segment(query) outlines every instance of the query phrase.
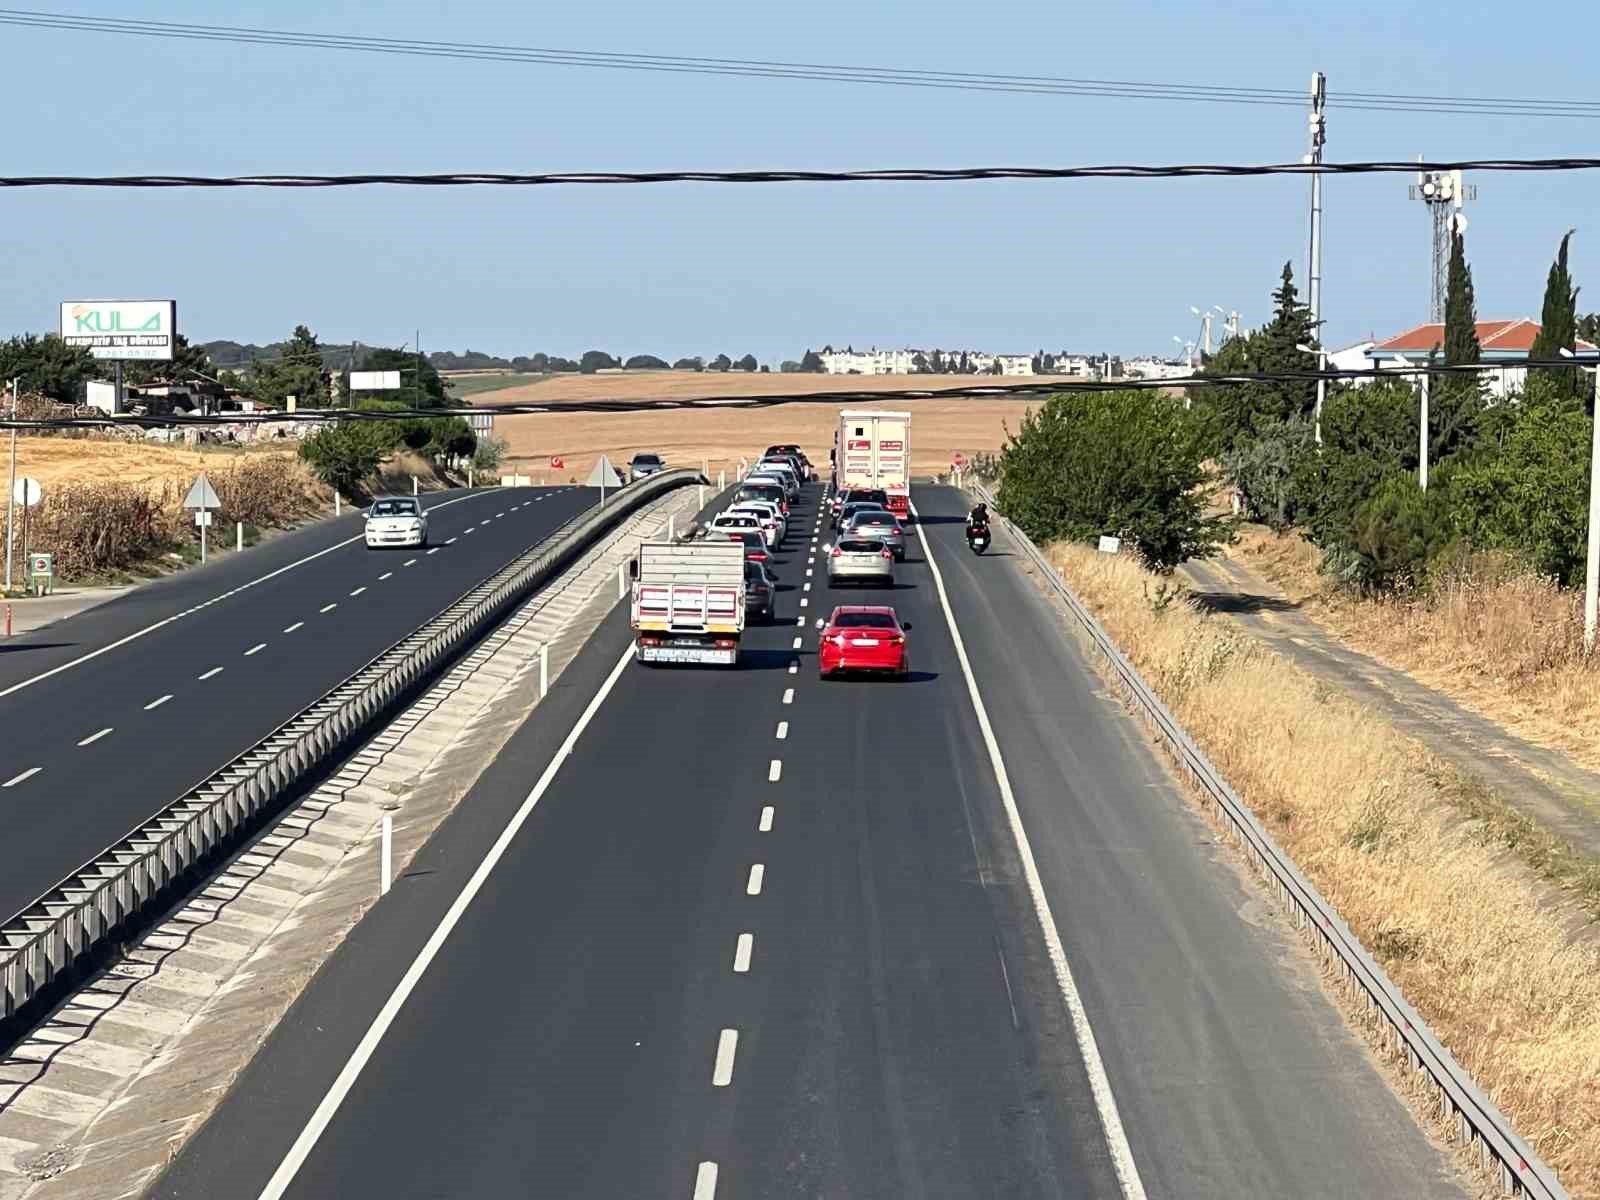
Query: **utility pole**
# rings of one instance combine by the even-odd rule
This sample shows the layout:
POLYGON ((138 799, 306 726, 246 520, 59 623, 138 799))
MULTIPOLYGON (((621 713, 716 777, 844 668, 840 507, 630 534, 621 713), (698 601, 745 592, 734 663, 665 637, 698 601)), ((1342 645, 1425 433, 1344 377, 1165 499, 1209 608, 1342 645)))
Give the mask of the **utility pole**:
MULTIPOLYGON (((1321 263, 1322 177, 1319 171, 1311 175, 1311 196, 1308 300, 1315 343, 1319 349, 1318 356, 1319 372, 1325 369, 1326 359, 1321 322, 1321 263)), ((1310 90, 1311 112, 1309 119, 1309 152, 1304 160, 1309 164, 1319 167, 1322 162, 1325 133, 1325 108, 1326 78, 1320 71, 1313 74, 1310 90)), ((1314 436, 1316 444, 1321 445, 1321 418, 1326 388, 1326 380, 1319 377, 1317 381, 1314 417, 1314 436)))
POLYGON ((19 379, 14 377, 11 383, 11 406, 10 413, 13 424, 10 441, 10 461, 5 528, 6 550, 5 579, 5 589, 8 594, 12 585, 13 561, 13 518, 16 470, 17 430, 14 423, 16 419, 19 384, 19 379))
POLYGON ((420 329, 416 334, 416 359, 417 363, 416 374, 416 400, 415 407, 419 409, 423 407, 422 402, 422 354, 420 340, 420 329))
MULTIPOLYGON (((1428 485, 1430 416, 1429 412, 1430 392, 1430 374, 1425 371, 1420 374, 1419 455, 1419 469, 1418 481, 1421 490, 1425 492, 1428 485)), ((1404 370, 1411 367, 1411 360, 1401 355, 1395 355, 1394 359, 1404 370)))

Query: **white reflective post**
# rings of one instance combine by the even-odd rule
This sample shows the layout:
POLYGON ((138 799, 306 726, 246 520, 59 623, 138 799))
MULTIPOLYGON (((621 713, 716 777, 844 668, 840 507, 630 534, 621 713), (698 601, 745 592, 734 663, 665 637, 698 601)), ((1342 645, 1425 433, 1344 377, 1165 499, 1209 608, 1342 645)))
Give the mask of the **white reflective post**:
POLYGON ((241 520, 240 522, 236 522, 236 551, 242 552, 244 545, 243 524, 241 520))
POLYGON ((547 643, 540 646, 540 698, 544 698, 548 691, 549 671, 549 647, 547 643))
POLYGON ((380 895, 386 895, 390 888, 392 869, 392 814, 386 811, 382 817, 380 884, 380 895))
POLYGON ((342 513, 342 497, 336 488, 335 493, 335 515, 337 519, 342 513))

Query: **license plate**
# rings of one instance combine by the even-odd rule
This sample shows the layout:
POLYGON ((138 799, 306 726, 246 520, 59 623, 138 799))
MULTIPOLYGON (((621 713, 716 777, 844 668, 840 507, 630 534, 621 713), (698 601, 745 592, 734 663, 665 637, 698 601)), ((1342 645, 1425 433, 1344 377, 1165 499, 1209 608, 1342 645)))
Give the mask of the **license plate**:
POLYGON ((861 647, 878 647, 881 643, 875 639, 859 638, 855 638, 850 640, 850 645, 861 647))
POLYGON ((647 647, 642 650, 641 656, 644 661, 670 663, 699 663, 717 665, 732 665, 736 660, 736 650, 732 649, 699 648, 647 647))

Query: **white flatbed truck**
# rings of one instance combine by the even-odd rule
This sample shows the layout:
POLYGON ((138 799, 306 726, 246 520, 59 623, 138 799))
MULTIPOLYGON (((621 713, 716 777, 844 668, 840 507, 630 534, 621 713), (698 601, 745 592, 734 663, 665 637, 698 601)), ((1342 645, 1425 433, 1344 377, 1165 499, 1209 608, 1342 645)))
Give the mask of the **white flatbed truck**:
POLYGON ((685 542, 642 543, 631 565, 633 576, 630 621, 635 634, 635 662, 646 665, 671 664, 736 665, 746 614, 745 591, 745 547, 742 541, 700 540, 685 542))

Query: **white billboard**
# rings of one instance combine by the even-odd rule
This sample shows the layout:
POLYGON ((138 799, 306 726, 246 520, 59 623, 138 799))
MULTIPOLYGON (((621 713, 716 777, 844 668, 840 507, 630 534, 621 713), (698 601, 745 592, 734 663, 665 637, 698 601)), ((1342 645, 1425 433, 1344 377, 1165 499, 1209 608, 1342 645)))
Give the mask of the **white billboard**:
POLYGON ((88 349, 94 358, 107 360, 169 360, 173 358, 176 329, 174 301, 83 300, 63 302, 60 307, 61 336, 67 344, 88 349))
POLYGON ((350 376, 350 391, 385 390, 398 390, 401 386, 399 370, 391 371, 351 371, 350 376))

